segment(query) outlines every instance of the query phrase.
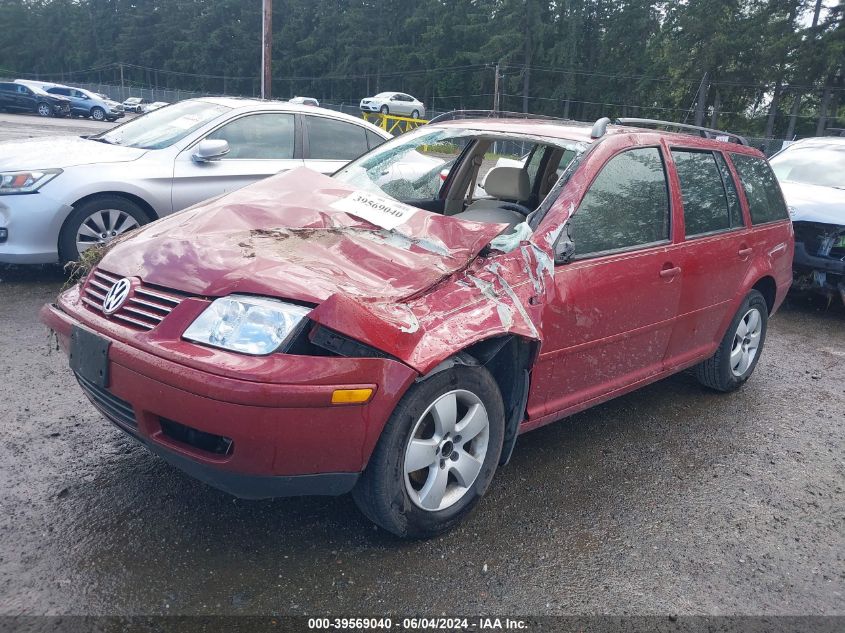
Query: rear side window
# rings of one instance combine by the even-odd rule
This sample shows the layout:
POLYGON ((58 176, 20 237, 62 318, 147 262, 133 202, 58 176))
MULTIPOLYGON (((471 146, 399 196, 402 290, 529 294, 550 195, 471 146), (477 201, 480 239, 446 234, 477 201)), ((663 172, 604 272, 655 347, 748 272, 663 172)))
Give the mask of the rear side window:
POLYGON ((308 138, 310 159, 343 160, 351 160, 367 152, 369 148, 364 128, 358 125, 321 117, 305 116, 308 138))
POLYGON ((669 239, 669 198, 663 161, 658 148, 642 148, 627 151, 612 158, 603 168, 585 195, 577 211, 570 221, 569 231, 575 246, 575 255, 579 258, 604 252, 632 248, 669 239))
POLYGON ((731 158, 740 177, 748 202, 752 224, 758 224, 786 219, 789 217, 786 205, 774 174, 766 161, 757 157, 738 154, 732 154, 731 158))
POLYGON ((735 182, 732 174, 722 153, 715 153, 716 160, 722 179, 726 191, 732 227, 740 227, 744 226, 744 221, 735 182))
POLYGON ((734 224, 725 183, 714 153, 709 151, 681 150, 673 149, 672 154, 680 182, 686 231, 688 237, 712 233, 736 228, 740 224, 734 224))

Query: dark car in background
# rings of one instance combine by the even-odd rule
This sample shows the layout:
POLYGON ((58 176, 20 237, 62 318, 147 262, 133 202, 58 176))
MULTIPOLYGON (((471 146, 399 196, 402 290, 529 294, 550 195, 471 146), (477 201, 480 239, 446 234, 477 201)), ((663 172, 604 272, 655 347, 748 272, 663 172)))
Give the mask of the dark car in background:
POLYGON ((62 96, 49 94, 37 87, 11 82, 0 82, 0 110, 4 110, 16 112, 32 112, 44 117, 53 116, 70 116, 70 100, 62 96))

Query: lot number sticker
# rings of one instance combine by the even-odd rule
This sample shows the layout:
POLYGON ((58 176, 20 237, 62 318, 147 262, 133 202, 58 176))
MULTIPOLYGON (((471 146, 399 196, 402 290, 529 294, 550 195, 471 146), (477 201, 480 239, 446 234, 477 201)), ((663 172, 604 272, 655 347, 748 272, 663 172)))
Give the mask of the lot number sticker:
POLYGON ((404 223, 417 212, 417 209, 389 198, 361 191, 357 191, 331 204, 332 208, 358 217, 387 230, 391 230, 404 223))

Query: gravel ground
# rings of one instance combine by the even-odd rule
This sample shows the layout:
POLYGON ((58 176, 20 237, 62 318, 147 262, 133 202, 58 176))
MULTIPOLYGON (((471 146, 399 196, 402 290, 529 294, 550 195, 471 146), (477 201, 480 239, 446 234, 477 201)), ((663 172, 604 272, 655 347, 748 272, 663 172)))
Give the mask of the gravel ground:
POLYGON ((48 136, 75 134, 94 134, 104 131, 131 119, 135 115, 129 115, 114 122, 99 122, 88 119, 76 118, 45 118, 34 115, 0 113, 0 141, 15 140, 48 136))
POLYGON ((845 614, 845 466, 845 309, 799 298, 791 300, 771 323, 766 349, 752 380, 736 394, 707 393, 689 375, 679 375, 520 438, 513 461, 498 473, 488 495, 470 519, 451 534, 424 542, 403 543, 375 529, 357 513, 349 497, 242 502, 192 480, 153 456, 99 417, 70 376, 64 354, 55 351, 35 313, 56 295, 64 280, 58 268, 0 268, 0 346, 6 360, 0 368, 0 480, 0 614, 382 614, 386 613, 645 614, 845 614))

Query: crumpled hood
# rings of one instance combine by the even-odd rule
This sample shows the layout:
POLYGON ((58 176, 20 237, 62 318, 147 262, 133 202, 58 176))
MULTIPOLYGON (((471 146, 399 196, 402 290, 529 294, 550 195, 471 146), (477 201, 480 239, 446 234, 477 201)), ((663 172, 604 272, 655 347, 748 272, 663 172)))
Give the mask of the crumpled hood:
POLYGON ((148 283, 199 295, 216 296, 238 293, 265 295, 319 303, 337 292, 358 300, 397 301, 427 289, 448 275, 465 267, 506 225, 463 222, 372 195, 303 167, 255 183, 231 194, 201 204, 148 225, 110 250, 100 264, 105 270, 124 276, 136 276, 148 283))
POLYGON ((838 225, 845 225, 845 190, 830 187, 790 182, 780 182, 787 203, 791 210, 791 218, 793 222, 798 221, 817 222, 838 225))
POLYGON ((111 163, 131 161, 143 156, 147 150, 111 145, 73 136, 58 136, 24 140, 9 141, 0 143, 0 170, 13 170, 63 168, 96 163, 111 163))

